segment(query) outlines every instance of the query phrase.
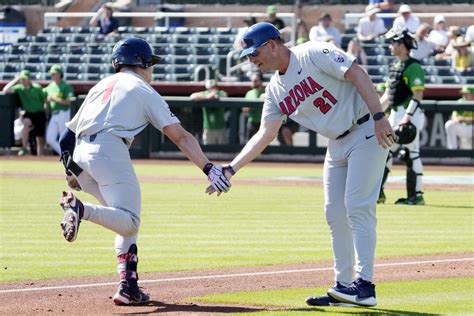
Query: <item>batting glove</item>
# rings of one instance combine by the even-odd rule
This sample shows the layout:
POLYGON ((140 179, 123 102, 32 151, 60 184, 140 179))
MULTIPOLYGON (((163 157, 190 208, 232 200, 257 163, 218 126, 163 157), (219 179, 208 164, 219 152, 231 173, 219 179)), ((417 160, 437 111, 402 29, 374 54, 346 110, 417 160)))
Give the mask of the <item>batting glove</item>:
POLYGON ((210 182, 212 187, 218 194, 219 195, 223 192, 228 192, 231 186, 230 182, 228 180, 223 173, 222 168, 222 166, 216 166, 212 164, 208 163, 204 168, 203 171, 207 174, 209 182, 210 182))

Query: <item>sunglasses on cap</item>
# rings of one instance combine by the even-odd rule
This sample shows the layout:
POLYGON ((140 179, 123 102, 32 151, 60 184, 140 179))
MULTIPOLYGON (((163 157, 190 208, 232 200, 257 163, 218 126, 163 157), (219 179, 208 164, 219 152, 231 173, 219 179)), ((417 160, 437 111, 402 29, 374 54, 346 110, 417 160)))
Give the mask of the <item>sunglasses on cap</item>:
POLYGON ((252 52, 247 55, 249 56, 256 57, 258 54, 257 50, 258 52, 258 48, 259 49, 264 46, 268 44, 270 40, 269 40, 265 42, 252 52))

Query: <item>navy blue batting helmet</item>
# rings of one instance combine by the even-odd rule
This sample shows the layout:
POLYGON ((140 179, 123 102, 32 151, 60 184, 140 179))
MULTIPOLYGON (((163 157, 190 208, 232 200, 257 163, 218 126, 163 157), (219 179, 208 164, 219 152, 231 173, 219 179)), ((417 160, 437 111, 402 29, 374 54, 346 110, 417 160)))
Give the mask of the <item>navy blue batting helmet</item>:
POLYGON ((159 62, 161 58, 153 53, 152 47, 144 40, 140 38, 132 38, 121 39, 114 47, 112 53, 112 59, 114 66, 115 71, 118 72, 122 66, 128 65, 133 66, 137 66, 145 69, 159 62))
POLYGON ((250 54, 255 54, 256 50, 270 40, 276 38, 280 38, 280 32, 275 26, 270 23, 266 22, 260 22, 253 25, 248 28, 240 40, 240 44, 243 50, 240 55, 240 59, 250 54))

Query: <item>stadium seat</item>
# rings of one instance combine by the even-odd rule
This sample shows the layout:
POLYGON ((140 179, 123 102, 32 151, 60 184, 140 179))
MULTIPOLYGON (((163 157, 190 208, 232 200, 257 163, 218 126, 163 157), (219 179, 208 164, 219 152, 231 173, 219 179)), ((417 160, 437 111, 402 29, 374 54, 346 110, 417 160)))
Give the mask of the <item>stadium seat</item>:
MULTIPOLYGON (((68 48, 69 47, 62 44, 48 44, 47 47, 47 53, 50 54, 62 54, 66 52, 68 48)), ((80 45, 79 49, 83 49, 82 45, 81 47, 80 45)), ((70 53, 72 53, 71 50, 70 53)))
POLYGON ((435 58, 434 63, 434 65, 437 66, 450 66, 452 62, 450 61, 452 60, 436 60, 435 58))
POLYGON ((103 67, 102 65, 93 65, 89 64, 88 66, 87 64, 87 73, 90 74, 98 74, 102 73, 103 67))
POLYGON ((452 76, 458 73, 457 72, 454 68, 453 68, 450 66, 438 66, 440 67, 436 67, 436 72, 438 76, 452 76))
POLYGON ((13 80, 16 76, 18 74, 14 73, 2 72, 4 73, 0 73, 0 76, 1 80, 8 81, 9 81, 13 80))
POLYGON ((85 60, 90 64, 103 64, 105 62, 104 57, 104 55, 85 55, 85 60))
POLYGON ((66 43, 70 42, 71 39, 70 36, 62 35, 55 35, 54 38, 54 43, 66 43))
POLYGON ((3 70, 4 73, 16 73, 22 70, 20 64, 6 64, 3 70))
POLYGON ((182 56, 186 56, 193 52, 192 51, 189 46, 172 46, 172 53, 175 55, 182 56))
POLYGON ((58 64, 62 62, 62 59, 60 55, 46 55, 44 58, 44 62, 50 64, 58 64))
POLYGON ((23 61, 24 55, 17 54, 19 55, 6 55, 5 57, 5 61, 8 63, 19 63, 23 61))
POLYGON ((10 54, 15 55, 23 55, 27 53, 27 46, 23 45, 19 45, 19 46, 16 45, 12 45, 10 50, 10 54))
POLYGON ((65 63, 70 64, 78 64, 83 63, 84 60, 82 55, 64 55, 62 59, 65 63))
POLYGON ((92 42, 93 37, 91 35, 87 34, 75 34, 71 36, 71 42, 73 43, 86 44, 92 42))
POLYGON ((208 45, 213 43, 213 38, 210 36, 206 35, 202 36, 203 35, 198 35, 194 38, 196 38, 196 42, 197 44, 201 44, 208 45))

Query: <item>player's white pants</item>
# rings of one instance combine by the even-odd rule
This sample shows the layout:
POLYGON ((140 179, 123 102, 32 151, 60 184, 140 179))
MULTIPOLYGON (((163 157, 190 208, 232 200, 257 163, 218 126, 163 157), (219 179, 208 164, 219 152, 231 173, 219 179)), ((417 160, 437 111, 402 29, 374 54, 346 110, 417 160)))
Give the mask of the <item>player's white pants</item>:
POLYGON ((361 278, 368 281, 372 281, 373 275, 374 261, 376 242, 376 201, 378 197, 388 151, 379 146, 377 139, 374 135, 374 123, 372 119, 356 128, 340 140, 330 139, 328 145, 324 166, 324 185, 326 218, 331 231, 332 243, 335 265, 335 280, 347 286, 353 281, 354 255, 356 260, 356 278, 361 278))
POLYGON ((60 154, 61 152, 59 144, 59 139, 61 135, 62 135, 66 128, 66 124, 70 119, 70 109, 64 111, 60 111, 52 115, 47 127, 46 136, 46 142, 56 153, 60 154))
POLYGON ((462 123, 456 122, 453 120, 449 120, 445 123, 445 127, 447 139, 447 149, 458 149, 458 138, 472 138, 474 134, 474 125, 470 125, 462 123))
MULTIPOLYGON (((425 116, 423 112, 419 107, 411 118, 411 122, 415 125, 417 129, 417 133, 415 139, 411 143, 402 145, 395 143, 390 149, 391 154, 386 164, 387 168, 391 170, 392 166, 393 160, 392 154, 396 152, 401 146, 408 148, 410 152, 409 154, 411 159, 413 160, 413 165, 412 169, 417 175, 416 188, 416 192, 422 192, 422 179, 423 167, 420 156, 420 131, 424 128, 425 120, 425 116)), ((389 117, 389 121, 393 129, 396 129, 401 121, 405 114, 405 110, 402 106, 398 106, 398 112, 392 109, 389 117)))
POLYGON ((91 143, 90 137, 84 137, 77 140, 73 160, 84 170, 77 179, 84 191, 94 196, 103 205, 95 205, 88 203, 84 203, 84 215, 83 220, 91 221, 117 233, 115 240, 116 255, 128 252, 130 245, 135 244, 140 223, 141 195, 139 184, 130 159, 128 148, 120 138, 107 133, 99 133, 91 143))

